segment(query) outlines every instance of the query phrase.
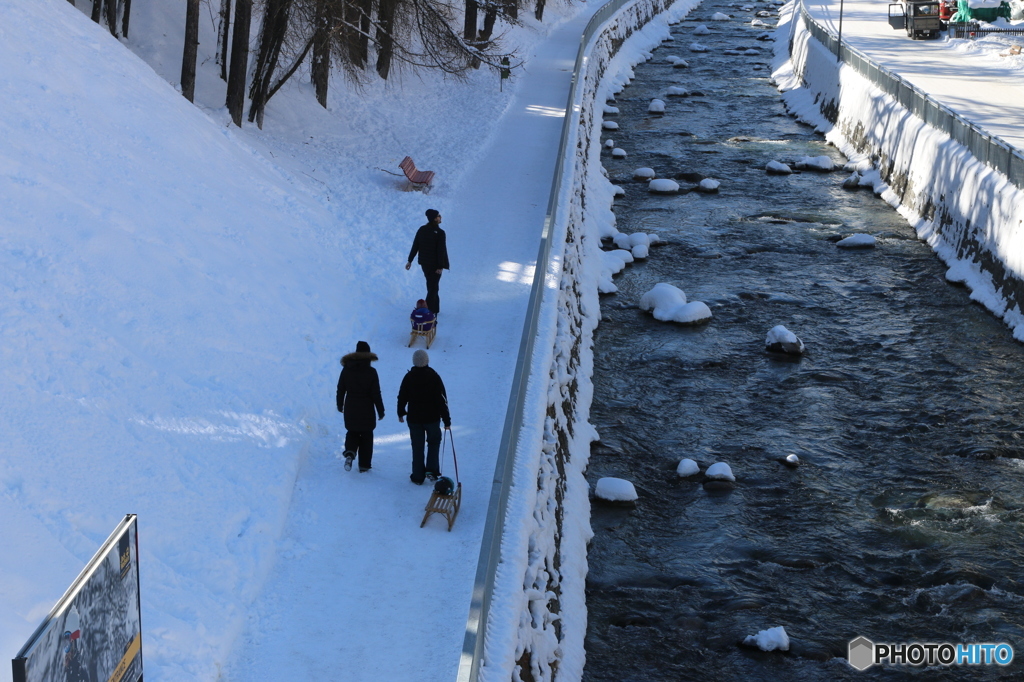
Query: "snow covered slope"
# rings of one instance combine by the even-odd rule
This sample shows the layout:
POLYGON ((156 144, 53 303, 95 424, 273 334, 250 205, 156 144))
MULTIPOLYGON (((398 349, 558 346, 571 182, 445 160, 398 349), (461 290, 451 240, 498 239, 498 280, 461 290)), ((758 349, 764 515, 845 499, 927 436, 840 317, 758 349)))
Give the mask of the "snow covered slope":
MULTIPOLYGON (((173 89, 185 2, 135 3, 130 44, 152 68, 64 0, 1 0, 0 87, 0 542, 0 648, 12 657, 124 513, 139 514, 146 677, 151 680, 218 679, 228 667, 241 680, 252 662, 295 665, 276 628, 296 628, 280 599, 298 599, 307 584, 322 590, 307 602, 325 613, 295 615, 312 630, 329 630, 326 662, 359 659, 365 670, 392 658, 396 623, 430 647, 431 633, 416 623, 417 612, 446 602, 445 638, 455 643, 448 664, 432 671, 447 676, 457 661, 486 502, 547 193, 578 29, 564 26, 563 45, 530 66, 544 78, 522 96, 486 70, 472 74, 465 85, 429 74, 355 89, 334 83, 328 111, 318 107, 303 80, 291 81, 269 104, 264 131, 229 127, 209 49, 211 26, 203 23, 196 107, 173 89), (428 207, 444 214, 454 269, 440 283, 444 317, 430 360, 448 383, 466 493, 458 523, 450 536, 417 527, 428 492, 409 483, 407 431, 395 418, 394 395, 410 363, 407 315, 423 291, 422 275, 402 269, 412 237, 428 207), (362 339, 376 350, 388 415, 379 428, 373 473, 345 475, 335 457, 344 432, 333 402, 340 357, 362 339), (432 195, 402 191, 403 182, 376 169, 393 169, 406 153, 439 176, 432 195), (506 161, 489 159, 499 129, 506 161), (262 659, 245 652, 255 641, 262 659), (415 531, 417 544, 400 541, 415 531)), ((516 34, 525 57, 563 19, 550 6, 547 25, 528 22, 516 34)))

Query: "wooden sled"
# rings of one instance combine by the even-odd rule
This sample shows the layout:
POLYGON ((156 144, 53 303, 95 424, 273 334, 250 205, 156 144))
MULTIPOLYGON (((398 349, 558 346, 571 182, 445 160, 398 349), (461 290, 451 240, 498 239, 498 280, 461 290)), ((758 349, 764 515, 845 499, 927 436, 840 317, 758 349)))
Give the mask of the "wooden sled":
POLYGON ((436 335, 437 323, 436 319, 429 322, 417 324, 414 321, 408 346, 411 347, 417 338, 424 338, 426 342, 426 347, 429 349, 436 335), (425 328, 429 326, 429 330, 425 328))
POLYGON ((459 511, 461 502, 461 482, 459 482, 456 487, 455 491, 450 495, 444 495, 433 491, 425 509, 425 514, 421 523, 421 528, 423 528, 431 514, 440 514, 446 518, 448 523, 448 531, 450 532, 452 528, 459 511))

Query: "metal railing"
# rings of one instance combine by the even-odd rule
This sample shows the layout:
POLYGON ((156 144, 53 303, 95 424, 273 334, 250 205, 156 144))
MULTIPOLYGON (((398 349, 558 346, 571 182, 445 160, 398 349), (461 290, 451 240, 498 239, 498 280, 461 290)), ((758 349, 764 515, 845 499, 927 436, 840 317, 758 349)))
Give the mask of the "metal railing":
POLYGON ((569 140, 578 109, 575 105, 583 65, 589 44, 602 26, 618 11, 636 0, 611 0, 593 14, 582 34, 573 72, 549 200, 542 231, 536 267, 507 410, 496 465, 458 673, 457 682, 477 682, 485 641, 485 630, 494 586, 495 574, 500 558, 501 544, 517 447, 520 435, 529 377, 533 371, 532 360, 534 353, 548 264, 552 250, 551 238, 566 166, 569 140))
POLYGON ((895 73, 875 63, 866 55, 855 48, 850 47, 848 41, 839 46, 837 38, 811 16, 803 2, 800 7, 801 15, 811 35, 855 70, 931 126, 944 132, 968 149, 977 160, 1004 174, 1015 187, 1024 191, 1024 152, 978 126, 934 99, 895 73))

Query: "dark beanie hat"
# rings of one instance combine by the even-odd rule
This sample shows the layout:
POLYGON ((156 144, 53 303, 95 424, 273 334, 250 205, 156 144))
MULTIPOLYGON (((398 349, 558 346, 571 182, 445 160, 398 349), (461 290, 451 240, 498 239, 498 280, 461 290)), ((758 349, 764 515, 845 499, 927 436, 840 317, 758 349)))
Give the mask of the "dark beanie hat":
POLYGON ((428 221, 432 221, 440 215, 438 210, 433 209, 427 209, 425 213, 428 221))
POLYGON ((356 347, 356 352, 369 353, 371 349, 368 343, 364 341, 358 341, 356 347))

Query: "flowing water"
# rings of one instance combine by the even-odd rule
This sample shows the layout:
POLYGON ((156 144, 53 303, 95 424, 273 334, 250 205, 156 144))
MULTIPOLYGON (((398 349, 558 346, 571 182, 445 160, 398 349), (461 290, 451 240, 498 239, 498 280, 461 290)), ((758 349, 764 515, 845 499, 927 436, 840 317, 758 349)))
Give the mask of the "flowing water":
POLYGON ((589 615, 585 681, 905 679, 1021 679, 1019 660, 1006 667, 874 667, 861 674, 846 664, 847 642, 861 635, 875 642, 1008 642, 1024 654, 1024 546, 1024 459, 1017 391, 1024 383, 1024 349, 1001 323, 944 280, 944 266, 896 213, 868 190, 842 190, 845 173, 768 176, 766 162, 824 155, 844 164, 843 155, 788 115, 769 79, 769 43, 757 41, 751 11, 712 2, 696 8, 648 63, 635 67, 636 80, 617 97, 615 144, 630 153, 625 160, 603 159, 610 176, 628 192, 614 204, 620 231, 657 233, 666 243, 616 277, 619 293, 601 298, 603 319, 595 337, 595 396, 591 417, 602 439, 593 445, 588 480, 611 476, 632 480, 640 497, 634 509, 594 505, 587 595, 589 615), (641 295, 660 282, 669 282, 712 308, 713 321, 695 328, 657 321, 636 307, 641 295), (650 195, 630 174, 645 165, 687 187, 702 175, 722 181, 719 194, 650 195), (685 456, 705 467, 724 460, 738 477, 733 489, 706 489, 700 478, 680 479, 674 469, 685 456), (794 361, 765 352, 765 334, 781 323, 806 342, 806 355, 794 361), (738 644, 744 637, 781 624, 793 643, 788 653, 765 652, 738 644), (836 248, 837 239, 858 231, 879 238, 873 250, 849 251, 836 248), (665 116, 648 115, 648 102, 657 96, 668 102, 665 116), (664 97, 671 84, 701 93, 685 98, 664 97), (673 68, 664 58, 672 53, 689 61, 690 69, 673 68), (791 470, 778 460, 797 453, 803 465, 791 470), (709 21, 715 11, 735 15, 732 22, 709 21), (711 49, 696 55, 687 49, 696 40, 711 49), (709 36, 692 35, 700 22, 715 31, 709 36), (757 49, 758 55, 723 55, 723 51, 757 49))

